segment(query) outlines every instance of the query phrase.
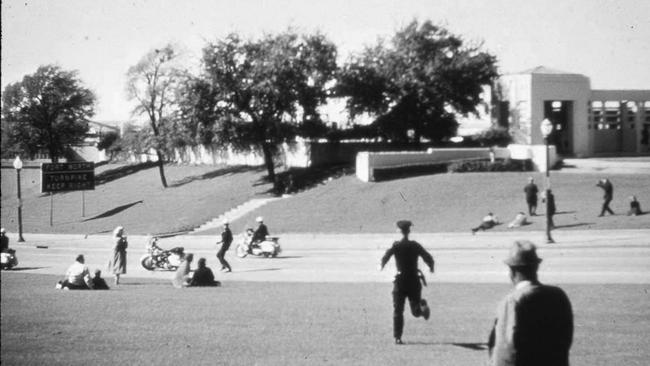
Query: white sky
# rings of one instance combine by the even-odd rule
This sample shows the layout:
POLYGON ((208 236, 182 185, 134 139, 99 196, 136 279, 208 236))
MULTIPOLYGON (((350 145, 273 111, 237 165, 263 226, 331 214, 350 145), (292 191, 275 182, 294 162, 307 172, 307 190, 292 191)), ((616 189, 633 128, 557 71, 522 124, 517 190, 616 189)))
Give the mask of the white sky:
POLYGON ((429 19, 472 41, 484 41, 484 48, 497 56, 501 73, 516 72, 540 65, 589 76, 593 89, 650 89, 650 0, 403 0, 399 1, 373 0, 238 0, 223 1, 139 0, 84 1, 76 0, 2 0, 1 88, 35 71, 39 65, 54 63, 66 69, 78 70, 81 78, 98 96, 95 121, 125 120, 130 118, 130 108, 124 94, 125 72, 148 51, 171 41, 186 47, 189 56, 197 60, 205 40, 214 40, 234 31, 254 37, 264 33, 281 31, 291 26, 303 32, 322 31, 339 47, 340 54, 345 55, 375 41, 380 36, 387 37, 416 17, 421 20, 429 19))

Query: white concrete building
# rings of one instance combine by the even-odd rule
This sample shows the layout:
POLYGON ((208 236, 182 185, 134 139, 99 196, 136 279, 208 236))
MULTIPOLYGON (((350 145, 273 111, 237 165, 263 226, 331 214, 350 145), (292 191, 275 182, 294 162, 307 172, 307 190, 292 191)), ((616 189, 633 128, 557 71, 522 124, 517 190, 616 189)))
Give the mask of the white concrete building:
POLYGON ((648 135, 650 131, 650 90, 591 90, 589 78, 583 75, 558 71, 541 66, 520 73, 501 76, 499 83, 499 93, 498 110, 502 112, 497 123, 509 127, 517 144, 540 145, 544 143, 540 130, 540 122, 547 117, 554 125, 555 129, 550 138, 550 143, 556 146, 558 154, 565 156, 587 157, 601 155, 643 155, 650 154, 648 135))

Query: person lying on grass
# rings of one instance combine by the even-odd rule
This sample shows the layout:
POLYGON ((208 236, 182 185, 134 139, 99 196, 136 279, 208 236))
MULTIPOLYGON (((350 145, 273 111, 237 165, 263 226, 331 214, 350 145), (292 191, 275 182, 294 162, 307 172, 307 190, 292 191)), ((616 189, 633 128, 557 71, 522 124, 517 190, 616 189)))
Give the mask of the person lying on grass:
POLYGON ((484 231, 493 227, 499 224, 501 224, 500 223, 496 215, 489 211, 488 215, 483 218, 481 223, 480 225, 476 227, 471 229, 473 235, 474 234, 480 230, 484 231))

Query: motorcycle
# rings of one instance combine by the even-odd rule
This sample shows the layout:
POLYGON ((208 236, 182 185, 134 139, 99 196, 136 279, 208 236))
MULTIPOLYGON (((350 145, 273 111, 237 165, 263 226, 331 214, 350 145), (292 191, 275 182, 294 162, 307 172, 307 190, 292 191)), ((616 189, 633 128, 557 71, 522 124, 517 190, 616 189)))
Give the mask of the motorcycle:
POLYGON ((281 247, 279 243, 279 237, 267 236, 264 241, 254 244, 252 242, 252 236, 250 235, 244 234, 240 242, 236 248, 236 254, 238 257, 243 258, 250 254, 257 256, 262 256, 268 258, 277 256, 281 251, 281 247))
POLYGON ((0 267, 2 270, 11 269, 18 265, 18 261, 14 249, 9 249, 5 252, 0 253, 1 260, 0 261, 0 267))
POLYGON ((146 254, 140 258, 140 263, 144 268, 150 271, 157 269, 172 271, 175 271, 180 265, 185 255, 183 247, 174 247, 174 248, 146 254))

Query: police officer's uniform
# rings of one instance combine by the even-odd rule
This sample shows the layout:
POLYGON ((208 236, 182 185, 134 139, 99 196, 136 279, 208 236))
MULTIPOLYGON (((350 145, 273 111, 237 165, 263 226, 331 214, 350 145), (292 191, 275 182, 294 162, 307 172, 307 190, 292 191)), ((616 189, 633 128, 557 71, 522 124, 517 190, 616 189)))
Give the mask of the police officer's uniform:
POLYGON ((432 273, 434 270, 434 258, 418 243, 407 238, 410 231, 411 221, 403 220, 396 223, 404 235, 402 239, 393 243, 392 247, 387 250, 381 261, 381 267, 382 269, 389 260, 391 256, 395 256, 396 267, 398 272, 395 277, 393 292, 392 291, 394 310, 393 316, 394 336, 396 344, 402 344, 401 338, 403 331, 404 320, 403 315, 406 297, 408 298, 412 314, 416 317, 422 316, 427 320, 429 316, 429 310, 425 300, 421 298, 422 285, 420 281, 420 273, 418 269, 418 258, 421 257, 429 267, 432 273))

